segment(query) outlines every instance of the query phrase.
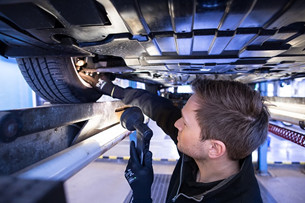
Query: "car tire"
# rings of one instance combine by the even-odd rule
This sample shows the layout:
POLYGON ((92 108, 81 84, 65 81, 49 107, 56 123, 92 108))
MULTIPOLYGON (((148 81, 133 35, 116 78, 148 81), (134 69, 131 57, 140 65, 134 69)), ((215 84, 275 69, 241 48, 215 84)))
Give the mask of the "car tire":
POLYGON ((18 65, 25 79, 29 85, 39 96, 48 101, 55 104, 64 103, 81 103, 94 102, 100 98, 101 94, 99 93, 89 86, 89 84, 83 81, 78 74, 76 70, 74 65, 73 58, 69 57, 37 57, 35 58, 21 58, 17 59, 18 65))

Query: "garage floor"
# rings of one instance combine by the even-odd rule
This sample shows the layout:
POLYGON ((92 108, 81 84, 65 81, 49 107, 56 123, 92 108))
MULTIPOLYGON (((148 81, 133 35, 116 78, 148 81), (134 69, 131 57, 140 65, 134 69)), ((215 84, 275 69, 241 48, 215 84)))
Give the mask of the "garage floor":
MULTIPOLYGON (((119 203, 124 202, 130 191, 129 186, 124 177, 124 170, 128 162, 122 158, 129 156, 129 139, 127 138, 107 152, 99 159, 92 163, 68 180, 65 184, 66 195, 69 203, 96 203, 100 202, 115 203, 119 203)), ((269 164, 268 169, 269 175, 265 176, 257 175, 258 180, 262 188, 262 194, 265 202, 276 202, 283 203, 289 202, 298 203, 305 202, 305 195, 303 191, 305 187, 305 148, 291 142, 270 134, 270 144, 266 159, 271 163, 276 162, 280 162, 283 164, 269 164), (286 164, 291 162, 297 162, 297 164, 286 164)), ((174 143, 161 131, 152 124, 150 126, 154 131, 154 135, 151 141, 151 145, 150 149, 153 153, 153 165, 155 174, 171 174, 175 165, 175 160, 178 156, 174 143)), ((257 162, 257 152, 253 152, 253 162, 257 162)))

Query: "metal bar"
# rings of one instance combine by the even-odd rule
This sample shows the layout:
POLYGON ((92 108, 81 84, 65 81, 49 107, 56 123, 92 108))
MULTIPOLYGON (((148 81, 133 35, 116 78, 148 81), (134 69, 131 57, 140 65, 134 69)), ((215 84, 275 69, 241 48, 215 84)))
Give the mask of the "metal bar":
POLYGON ((305 115, 304 113, 296 112, 292 112, 287 110, 283 110, 279 108, 273 107, 268 107, 270 114, 271 118, 275 120, 281 121, 288 122, 295 125, 301 125, 299 124, 305 121, 305 115))
POLYGON ((280 102, 290 104, 301 104, 305 105, 305 98, 301 97, 264 97, 267 101, 274 102, 280 102))
POLYGON ((18 177, 30 179, 56 180, 60 180, 62 181, 66 180, 97 158, 123 139, 131 133, 125 129, 119 124, 85 140, 50 157, 37 163, 30 167, 16 174, 18 177))
POLYGON ((305 147, 305 135, 295 131, 283 128, 273 124, 269 124, 269 132, 273 132, 272 133, 285 139, 293 142, 301 146, 305 147))
POLYGON ((299 125, 303 130, 302 125, 305 121, 305 98, 293 98, 273 97, 265 97, 271 117, 272 119, 282 121, 288 122, 292 124, 299 125))
POLYGON ((105 128, 110 123, 119 122, 119 118, 115 114, 115 109, 123 106, 123 103, 119 101, 113 102, 88 103, 80 104, 67 104, 44 106, 40 107, 16 110, 4 111, 0 112, 0 138, 4 141, 8 142, 13 140, 20 136, 38 132, 59 127, 91 119, 92 118, 99 117, 103 118, 101 122, 103 123, 105 128))

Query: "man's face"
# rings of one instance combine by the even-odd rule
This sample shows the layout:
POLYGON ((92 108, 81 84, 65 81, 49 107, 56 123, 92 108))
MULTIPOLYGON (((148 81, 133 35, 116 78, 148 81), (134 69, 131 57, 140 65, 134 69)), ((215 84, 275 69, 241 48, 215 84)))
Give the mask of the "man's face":
POLYGON ((200 136, 201 131, 198 122, 196 118, 196 114, 195 110, 197 110, 198 106, 197 102, 196 101, 196 95, 192 95, 189 99, 184 107, 183 106, 182 113, 182 117, 178 120, 175 122, 175 126, 178 130, 178 138, 177 136, 178 141, 177 145, 179 150, 185 154, 196 159, 204 159, 204 158, 206 154, 205 146, 204 148, 205 143, 201 141, 201 134, 200 136))

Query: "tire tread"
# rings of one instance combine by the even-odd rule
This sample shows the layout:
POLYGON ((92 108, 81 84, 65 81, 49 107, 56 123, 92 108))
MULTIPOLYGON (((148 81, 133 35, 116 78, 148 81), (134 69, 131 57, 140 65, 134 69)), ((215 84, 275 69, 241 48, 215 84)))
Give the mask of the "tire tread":
POLYGON ((76 91, 73 91, 73 87, 67 83, 67 77, 70 77, 66 71, 63 71, 63 68, 68 68, 67 60, 57 57, 38 57, 32 58, 23 58, 17 59, 17 62, 22 74, 29 85, 37 94, 48 101, 52 103, 74 103, 91 102, 96 100, 96 98, 88 97, 88 101, 84 101, 84 95, 79 94, 81 93, 76 94, 76 91))

